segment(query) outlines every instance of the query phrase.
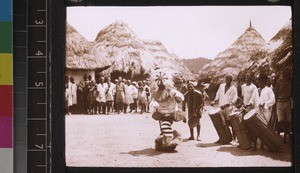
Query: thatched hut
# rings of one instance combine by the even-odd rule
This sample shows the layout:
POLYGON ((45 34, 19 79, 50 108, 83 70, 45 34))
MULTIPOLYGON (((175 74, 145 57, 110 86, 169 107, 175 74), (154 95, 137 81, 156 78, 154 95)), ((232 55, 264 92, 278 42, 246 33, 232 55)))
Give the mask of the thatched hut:
POLYGON ((87 75, 91 75, 93 80, 95 80, 95 74, 100 72, 110 67, 111 66, 111 62, 99 52, 98 51, 93 49, 93 45, 78 33, 72 26, 67 23, 66 49, 66 69, 65 74, 74 78, 76 83, 78 83, 83 79, 83 75, 85 74, 87 75))
POLYGON ((71 26, 67 22, 67 34, 66 69, 66 74, 75 77, 76 82, 82 80, 82 76, 85 74, 89 74, 94 78, 97 74, 105 76, 111 76, 112 81, 120 76, 127 79, 138 80, 142 80, 153 77, 156 68, 163 69, 166 73, 175 74, 180 74, 189 81, 195 78, 189 70, 177 56, 168 52, 162 43, 158 41, 152 41, 139 39, 128 26, 127 24, 121 21, 116 21, 100 31, 96 38, 93 42, 89 42, 84 38, 71 26))

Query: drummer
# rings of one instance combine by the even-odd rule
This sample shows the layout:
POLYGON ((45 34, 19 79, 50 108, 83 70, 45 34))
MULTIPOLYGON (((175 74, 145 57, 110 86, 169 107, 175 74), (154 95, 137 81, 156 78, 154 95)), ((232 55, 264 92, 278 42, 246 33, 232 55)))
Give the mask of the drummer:
MULTIPOLYGON (((248 72, 245 77, 245 81, 246 83, 242 85, 242 98, 244 107, 246 111, 247 112, 248 112, 253 109, 258 107, 258 90, 256 86, 256 85, 253 84, 254 75, 252 72, 248 72)), ((257 143, 256 144, 257 138, 250 130, 247 130, 249 136, 252 144, 250 151, 255 151, 257 143)))
MULTIPOLYGON (((275 103, 275 96, 273 90, 269 87, 267 86, 268 80, 269 80, 267 75, 265 74, 260 74, 258 78, 258 84, 259 88, 258 91, 259 96, 258 99, 258 109, 259 115, 260 115, 266 120, 267 124, 268 126, 269 124, 272 112, 272 107, 275 103)), ((256 149, 257 142, 256 144, 257 139, 254 140, 254 145, 253 150, 257 150, 256 149)), ((260 148, 262 150, 264 150, 264 145, 262 142, 260 148)))
POLYGON ((267 86, 268 76, 265 74, 261 74, 258 79, 259 89, 260 87, 258 94, 259 92, 259 99, 258 101, 259 105, 259 109, 262 114, 267 122, 269 122, 271 117, 272 111, 272 107, 275 103, 275 96, 273 90, 269 87, 267 86))
POLYGON ((194 85, 192 83, 188 83, 187 86, 188 91, 184 94, 184 101, 182 105, 182 110, 185 111, 186 107, 186 103, 188 107, 188 118, 189 118, 188 122, 190 130, 190 138, 189 136, 188 140, 194 140, 194 133, 193 129, 196 125, 197 133, 197 140, 200 141, 200 120, 202 112, 203 106, 203 98, 202 93, 194 89, 194 85), (196 122, 191 122, 191 121, 195 121, 196 122))
MULTIPOLYGON (((231 126, 231 121, 230 123, 229 115, 233 110, 233 105, 236 101, 238 97, 237 93, 237 89, 233 84, 232 86, 233 76, 232 74, 227 74, 225 78, 225 83, 222 83, 219 87, 218 92, 217 90, 216 96, 214 100, 211 104, 213 105, 217 105, 221 108, 223 113, 221 114, 223 115, 225 120, 226 120, 226 124, 227 126, 231 126)), ((234 141, 235 139, 235 134, 236 133, 232 132, 233 136, 234 141)), ((220 138, 219 140, 214 143, 221 143, 220 138)))
POLYGON ((257 107, 258 105, 258 90, 256 86, 252 83, 254 75, 252 72, 248 72, 245 77, 245 81, 246 83, 242 85, 242 96, 244 108, 246 109, 246 113, 247 112, 257 107))

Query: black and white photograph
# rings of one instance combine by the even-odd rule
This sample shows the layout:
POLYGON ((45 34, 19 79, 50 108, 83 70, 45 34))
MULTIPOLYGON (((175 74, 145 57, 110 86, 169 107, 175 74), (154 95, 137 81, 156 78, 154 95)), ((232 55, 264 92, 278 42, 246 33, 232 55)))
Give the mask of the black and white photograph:
POLYGON ((65 148, 66 166, 72 167, 214 167, 291 167, 293 163, 293 63, 292 14, 290 6, 112 6, 70 6, 66 12, 66 43, 64 84, 65 102, 65 148))

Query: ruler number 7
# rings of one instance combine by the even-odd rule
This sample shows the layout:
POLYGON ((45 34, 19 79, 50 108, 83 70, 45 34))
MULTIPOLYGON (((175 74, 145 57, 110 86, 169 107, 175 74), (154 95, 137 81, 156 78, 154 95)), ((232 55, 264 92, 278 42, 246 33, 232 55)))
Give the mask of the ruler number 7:
POLYGON ((42 25, 44 22, 44 20, 35 20, 35 24, 40 25, 42 25))

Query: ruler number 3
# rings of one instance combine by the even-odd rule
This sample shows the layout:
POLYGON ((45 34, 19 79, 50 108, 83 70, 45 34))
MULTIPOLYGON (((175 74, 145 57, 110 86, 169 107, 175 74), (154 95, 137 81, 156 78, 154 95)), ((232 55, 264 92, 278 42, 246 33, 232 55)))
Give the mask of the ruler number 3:
POLYGON ((35 24, 40 25, 42 25, 44 22, 44 20, 35 20, 35 24))

